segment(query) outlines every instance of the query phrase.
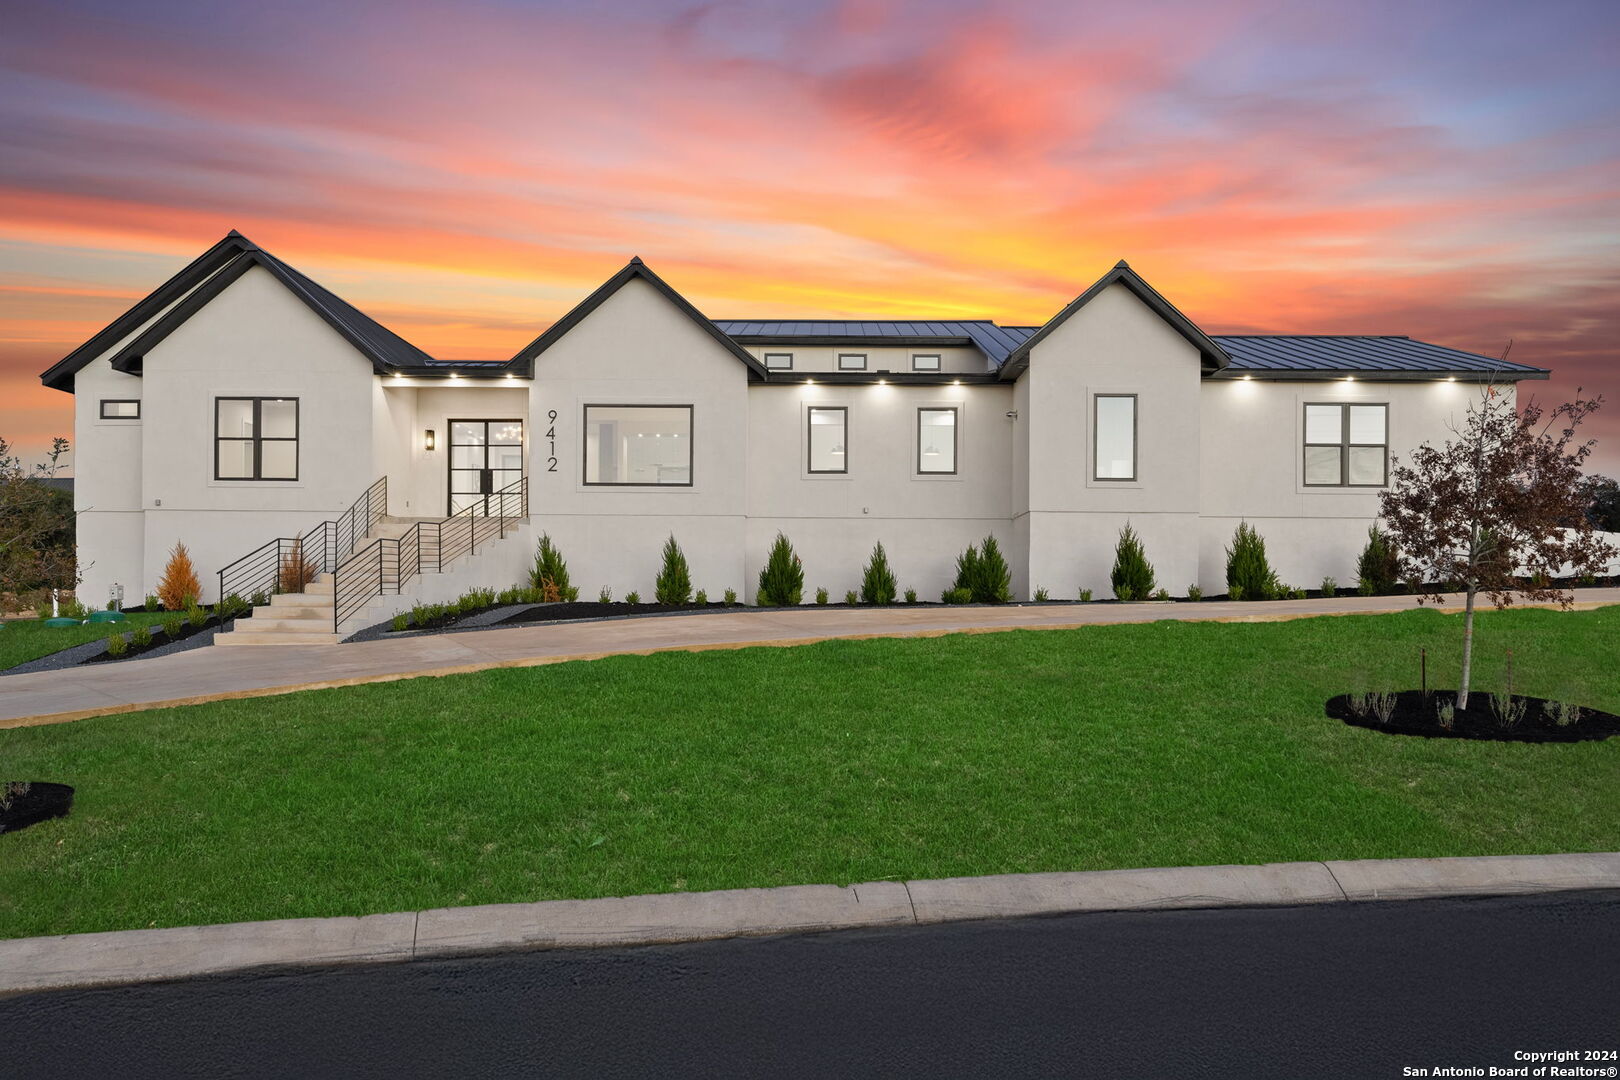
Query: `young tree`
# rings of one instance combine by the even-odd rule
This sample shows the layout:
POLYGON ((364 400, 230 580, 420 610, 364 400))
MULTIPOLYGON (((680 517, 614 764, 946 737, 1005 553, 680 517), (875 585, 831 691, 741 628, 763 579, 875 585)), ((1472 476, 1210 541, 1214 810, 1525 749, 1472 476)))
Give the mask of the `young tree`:
POLYGON ((196 604, 200 595, 201 587, 188 551, 184 544, 177 541, 157 588, 157 593, 165 609, 170 612, 183 611, 196 604))
POLYGON ((760 606, 795 606, 801 603, 804 584, 804 574, 802 564, 785 535, 779 532, 776 537, 759 575, 756 602, 760 606))
POLYGON ((1500 390, 1488 386, 1453 439, 1438 448, 1424 443, 1405 464, 1395 460, 1388 488, 1380 494, 1380 513, 1399 555, 1404 576, 1419 584, 1420 600, 1443 602, 1442 589, 1461 589, 1465 597, 1462 659, 1457 709, 1468 708, 1476 599, 1482 591, 1496 608, 1508 607, 1516 593, 1528 599, 1569 605, 1572 597, 1552 584, 1556 578, 1601 573, 1616 550, 1596 533, 1585 513, 1589 501, 1581 470, 1596 441, 1576 442, 1576 430, 1601 404, 1601 397, 1577 398, 1548 412, 1533 399, 1517 410, 1500 390))
POLYGON ((662 549, 662 567, 655 583, 655 595, 658 603, 672 605, 684 604, 690 602, 692 590, 688 562, 672 533, 662 549))
POLYGON ((875 545, 868 563, 864 570, 860 594, 860 602, 873 605, 888 605, 894 603, 897 592, 897 582, 888 561, 885 549, 880 541, 875 545))
POLYGON ((1122 601, 1143 601, 1149 599, 1156 585, 1154 568, 1146 558, 1144 546, 1132 527, 1127 523, 1120 532, 1116 548, 1116 558, 1111 574, 1111 582, 1116 598, 1122 601))
POLYGON ((46 461, 29 470, 8 441, 0 437, 0 592, 18 596, 39 589, 73 589, 81 579, 74 544, 74 512, 72 495, 45 482, 55 478, 69 447, 66 438, 54 438, 46 461))
POLYGON ((565 559, 547 534, 543 533, 538 541, 533 565, 529 572, 530 587, 540 591, 546 601, 572 601, 577 599, 578 589, 570 584, 569 572, 565 559))

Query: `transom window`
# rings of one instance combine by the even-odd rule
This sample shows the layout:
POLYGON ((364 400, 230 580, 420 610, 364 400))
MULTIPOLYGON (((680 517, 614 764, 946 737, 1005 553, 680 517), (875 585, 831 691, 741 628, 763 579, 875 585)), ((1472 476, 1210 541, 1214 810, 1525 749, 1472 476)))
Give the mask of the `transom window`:
POLYGON ((925 372, 937 372, 941 370, 941 354, 912 354, 912 367, 914 371, 925 372))
POLYGON ((1134 481, 1136 477, 1137 433, 1136 415, 1137 397, 1133 394, 1097 394, 1094 398, 1094 466, 1093 479, 1101 481, 1134 481))
POLYGON ((813 407, 808 409, 808 472, 815 474, 842 474, 848 472, 847 433, 847 407, 813 407))
POLYGON ((1304 483, 1308 486, 1378 487, 1386 484, 1388 451, 1387 426, 1387 404, 1334 403, 1330 404, 1306 403, 1305 408, 1304 483))
POLYGON ((918 409, 917 471, 921 474, 954 474, 957 470, 957 419, 958 410, 953 407, 941 408, 922 408, 918 409))
POLYGON ((584 410, 584 484, 608 486, 691 486, 693 482, 692 453, 694 407, 690 405, 585 405, 584 410))
POLYGON ((867 354, 847 353, 839 353, 837 367, 842 371, 863 371, 867 369, 867 354))
POLYGON ((299 398, 232 397, 216 399, 215 480, 298 480, 299 398))
POLYGON ((139 419, 141 403, 139 400, 116 400, 104 399, 99 402, 99 419, 124 419, 128 420, 139 419))
POLYGON ((793 354, 789 352, 767 352, 763 354, 763 363, 768 370, 791 370, 793 366, 793 354))

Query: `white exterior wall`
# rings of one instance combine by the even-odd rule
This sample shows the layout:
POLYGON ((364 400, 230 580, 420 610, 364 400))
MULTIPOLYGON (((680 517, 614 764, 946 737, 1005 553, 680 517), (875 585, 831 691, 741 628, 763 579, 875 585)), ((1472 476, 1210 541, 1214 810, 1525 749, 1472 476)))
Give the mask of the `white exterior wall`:
POLYGON ((1201 377, 1199 352, 1121 284, 1104 290, 1034 347, 1022 382, 1027 384, 1027 403, 1020 411, 1020 423, 1027 428, 1028 458, 1027 590, 1046 586, 1054 598, 1073 598, 1079 588, 1091 588, 1098 599, 1112 596, 1109 580, 1119 531, 1128 521, 1142 538, 1160 585, 1178 595, 1197 573, 1197 522, 1200 504, 1198 465, 1201 377), (1092 397, 1100 393, 1137 394, 1137 479, 1130 482, 1093 480, 1092 397))
POLYGON ((74 491, 79 568, 83 578, 77 590, 78 597, 89 606, 104 607, 113 585, 123 585, 126 606, 141 603, 144 578, 144 529, 141 504, 142 478, 142 441, 144 420, 100 420, 100 401, 142 399, 144 386, 140 378, 113 370, 105 358, 100 358, 75 376, 74 491))
POLYGON ((538 357, 529 394, 530 510, 568 558, 571 580, 589 600, 605 585, 620 599, 631 589, 650 600, 664 540, 673 532, 687 556, 694 584, 717 598, 726 587, 745 592, 745 488, 749 464, 748 423, 749 397, 746 366, 644 280, 632 279, 538 357), (693 406, 692 485, 688 487, 603 487, 584 484, 583 408, 586 404, 689 405, 693 406))

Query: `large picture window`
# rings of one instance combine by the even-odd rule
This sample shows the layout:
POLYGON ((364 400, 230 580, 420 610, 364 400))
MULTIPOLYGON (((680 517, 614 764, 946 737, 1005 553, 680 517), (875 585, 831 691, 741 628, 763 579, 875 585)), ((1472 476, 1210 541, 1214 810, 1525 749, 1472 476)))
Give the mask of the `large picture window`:
POLYGON ((842 474, 848 472, 847 435, 847 407, 813 407, 808 410, 808 472, 816 474, 842 474))
POLYGON ((1093 448, 1094 467, 1093 478, 1100 481, 1136 481, 1137 431, 1137 399, 1135 394, 1097 394, 1094 399, 1093 448))
POLYGON ((230 397, 216 399, 215 480, 298 480, 299 398, 230 397))
POLYGON ((1332 404, 1307 403, 1305 407, 1304 480, 1305 486, 1382 487, 1387 481, 1387 404, 1336 403, 1332 404))
POLYGON ((584 483, 588 485, 689 486, 693 483, 692 453, 694 409, 692 405, 585 405, 584 410, 584 483))
POLYGON ((953 474, 957 472, 958 428, 958 410, 954 408, 920 408, 918 412, 917 471, 921 474, 953 474))

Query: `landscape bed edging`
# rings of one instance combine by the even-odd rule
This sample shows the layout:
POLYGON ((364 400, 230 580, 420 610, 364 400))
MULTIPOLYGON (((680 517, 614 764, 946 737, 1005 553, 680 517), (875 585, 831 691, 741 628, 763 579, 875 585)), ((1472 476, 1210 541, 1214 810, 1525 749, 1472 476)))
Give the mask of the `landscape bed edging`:
POLYGON ((1516 856, 1338 861, 1021 874, 849 885, 810 885, 448 908, 355 917, 314 918, 0 940, 0 993, 8 994, 177 979, 265 968, 380 962, 546 948, 581 948, 674 943, 741 937, 1099 911, 1295 905, 1620 888, 1620 852, 1516 856))

